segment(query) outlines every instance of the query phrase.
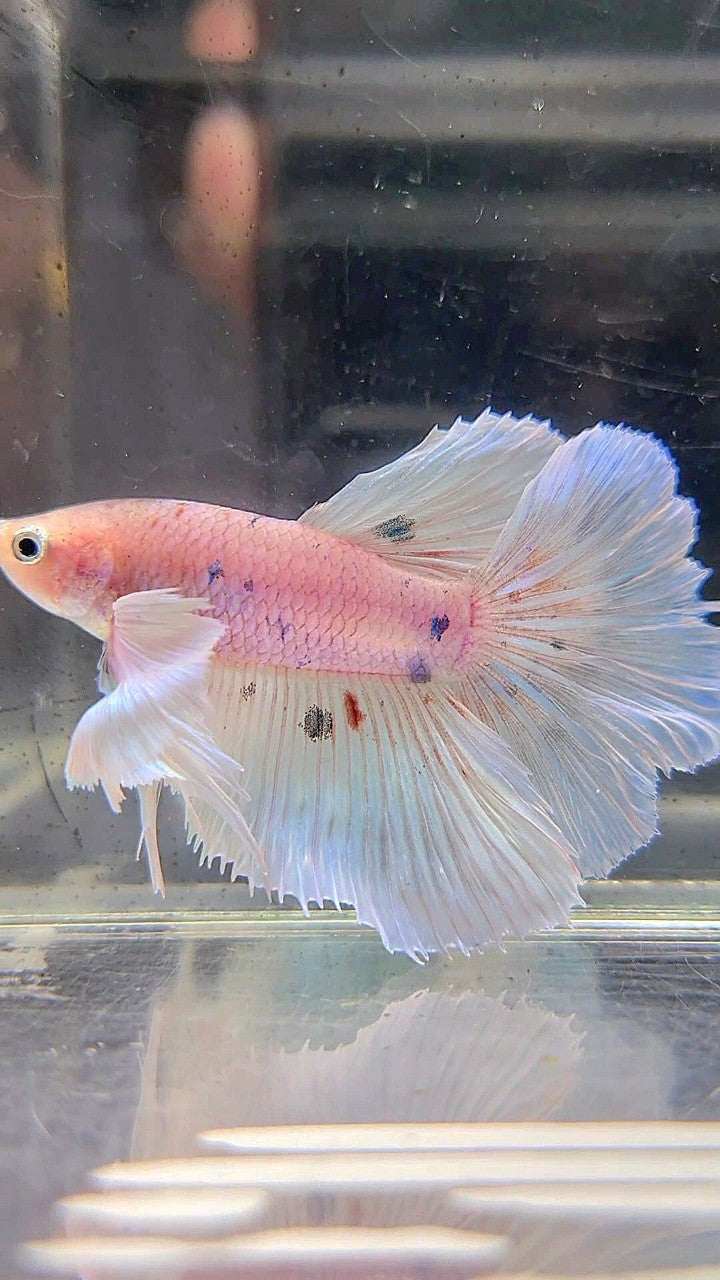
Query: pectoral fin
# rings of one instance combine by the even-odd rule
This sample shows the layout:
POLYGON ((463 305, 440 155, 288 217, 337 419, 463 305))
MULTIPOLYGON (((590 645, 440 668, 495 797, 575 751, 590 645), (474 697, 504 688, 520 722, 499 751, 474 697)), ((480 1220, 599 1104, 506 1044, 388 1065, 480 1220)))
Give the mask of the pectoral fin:
POLYGON ((246 798, 239 782, 243 767, 219 747, 209 726, 207 691, 212 653, 223 626, 212 618, 198 616, 195 610, 208 606, 204 600, 186 599, 173 591, 152 591, 123 597, 115 603, 106 656, 106 668, 116 687, 83 715, 72 737, 64 771, 69 788, 102 786, 112 809, 119 812, 127 789, 138 787, 141 799, 142 841, 147 847, 153 886, 162 892, 163 883, 155 830, 158 788, 163 783, 209 806, 232 830, 251 863, 262 866, 259 851, 239 807, 246 798))

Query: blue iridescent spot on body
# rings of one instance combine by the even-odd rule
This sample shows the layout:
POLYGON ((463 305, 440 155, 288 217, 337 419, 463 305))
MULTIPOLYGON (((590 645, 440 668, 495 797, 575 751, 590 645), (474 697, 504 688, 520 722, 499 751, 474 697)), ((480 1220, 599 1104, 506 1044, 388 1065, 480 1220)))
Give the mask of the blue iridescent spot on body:
POLYGON ((445 614, 441 616, 434 616, 431 621, 431 635, 436 641, 440 641, 441 638, 450 625, 448 616, 445 614))
POLYGON ((219 559, 213 562, 209 567, 208 573, 209 575, 209 584, 213 583, 219 578, 224 578, 224 570, 219 559))
POLYGON ((410 678, 413 683, 426 683, 431 681, 431 667, 429 662, 420 654, 415 654, 410 659, 408 665, 408 670, 410 678))

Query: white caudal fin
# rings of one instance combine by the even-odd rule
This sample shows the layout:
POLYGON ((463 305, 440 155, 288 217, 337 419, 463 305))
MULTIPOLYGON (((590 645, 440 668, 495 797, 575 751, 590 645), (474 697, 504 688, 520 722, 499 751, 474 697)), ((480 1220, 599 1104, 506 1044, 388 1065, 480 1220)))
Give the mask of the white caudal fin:
MULTIPOLYGON (((440 688, 375 676, 359 677, 258 666, 239 670, 217 663, 209 692, 215 712, 213 733, 224 750, 243 759, 249 802, 246 815, 266 859, 266 887, 297 898, 305 909, 310 902, 355 905, 360 921, 377 928, 387 948, 420 957, 452 948, 471 950, 510 933, 519 935, 564 921, 577 899, 578 874, 553 822, 514 753, 470 712, 440 688)), ((215 860, 255 882, 253 863, 219 813, 191 796, 186 815, 191 838, 209 864, 215 860)))
POLYGON ((513 511, 525 486, 539 471, 563 438, 548 425, 529 416, 516 420, 511 414, 499 415, 488 409, 472 422, 459 419, 448 429, 433 428, 420 444, 396 460, 372 472, 358 475, 332 498, 306 511, 300 520, 386 555, 425 573, 456 575, 481 564, 513 511))
POLYGON ((645 433, 600 425, 563 444, 526 490, 476 583, 474 603, 478 663, 459 695, 512 746, 529 771, 587 875, 604 875, 656 833, 657 771, 690 770, 720 754, 720 632, 705 621, 709 608, 697 595, 708 571, 687 556, 696 538, 695 506, 676 495, 676 467, 664 445, 645 433))
POLYGON ((159 784, 165 784, 203 801, 211 811, 220 815, 251 862, 260 854, 240 810, 244 798, 240 765, 218 746, 209 728, 207 691, 212 651, 224 628, 212 618, 197 616, 196 609, 208 607, 205 600, 183 598, 177 592, 164 590, 135 593, 116 601, 101 676, 104 687, 113 689, 83 715, 72 736, 65 769, 68 787, 94 788, 101 783, 112 809, 119 811, 127 788, 139 788, 141 809, 141 843, 146 845, 153 887, 162 892, 164 888, 155 828, 159 784))

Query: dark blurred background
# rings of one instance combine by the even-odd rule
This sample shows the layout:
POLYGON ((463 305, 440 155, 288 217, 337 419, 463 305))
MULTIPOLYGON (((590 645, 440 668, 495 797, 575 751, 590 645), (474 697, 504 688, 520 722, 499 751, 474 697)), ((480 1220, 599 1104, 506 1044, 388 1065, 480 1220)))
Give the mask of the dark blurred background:
POLYGON ((549 416, 567 432, 603 419, 627 421, 663 436, 680 458, 684 486, 702 505, 705 555, 713 559, 717 524, 720 260, 720 65, 715 4, 646 1, 620 4, 426 2, 340 5, 315 2, 262 7, 260 54, 245 65, 214 66, 183 54, 184 4, 75 4, 69 16, 63 65, 65 162, 72 307, 73 487, 81 498, 107 492, 184 490, 238 502, 238 493, 289 513, 330 492, 370 454, 398 451, 438 419, 476 412, 486 404, 549 416), (266 138, 256 309, 251 319, 206 297, 178 266, 172 243, 187 132, 201 110, 229 102, 248 109, 266 138))

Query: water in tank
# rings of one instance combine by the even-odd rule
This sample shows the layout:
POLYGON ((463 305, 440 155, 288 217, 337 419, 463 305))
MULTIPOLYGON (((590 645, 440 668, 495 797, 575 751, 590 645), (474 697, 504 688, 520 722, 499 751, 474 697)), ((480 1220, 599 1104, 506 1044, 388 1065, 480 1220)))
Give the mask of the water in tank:
POLYGON ((258 0, 2 0, 0 7, 0 564, 10 581, 0 581, 0 1063, 3 1275, 437 1275, 714 1274, 720 1231, 718 1108, 718 652, 707 603, 718 595, 684 553, 716 569, 720 535, 720 173, 720 20, 715 3, 478 3, 474 0, 266 4, 258 0), (81 514, 42 514, 99 500, 81 514))

